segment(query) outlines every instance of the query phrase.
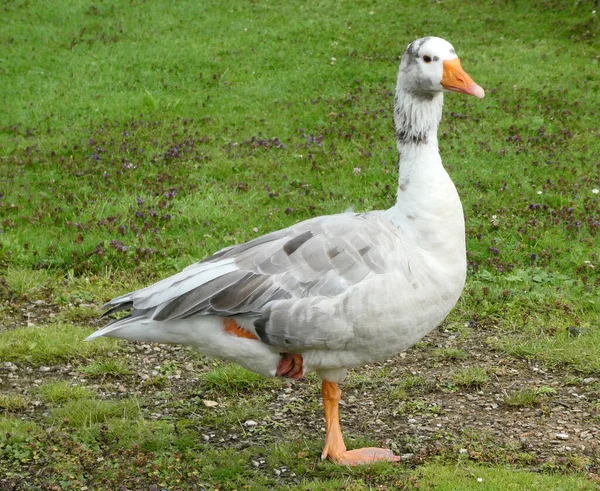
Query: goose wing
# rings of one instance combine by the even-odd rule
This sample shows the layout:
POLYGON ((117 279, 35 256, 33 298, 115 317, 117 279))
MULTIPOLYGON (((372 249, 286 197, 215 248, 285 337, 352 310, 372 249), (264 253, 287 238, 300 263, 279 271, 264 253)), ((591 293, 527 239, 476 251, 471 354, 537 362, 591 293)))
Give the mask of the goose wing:
POLYGON ((289 228, 271 233, 242 244, 226 248, 172 276, 143 289, 115 298, 106 304, 106 314, 122 310, 132 310, 131 316, 163 321, 182 319, 203 315, 260 317, 270 303, 279 300, 313 297, 335 297, 372 275, 384 274, 390 266, 387 261, 396 241, 393 227, 379 212, 362 214, 348 213, 319 217, 302 222, 289 228))

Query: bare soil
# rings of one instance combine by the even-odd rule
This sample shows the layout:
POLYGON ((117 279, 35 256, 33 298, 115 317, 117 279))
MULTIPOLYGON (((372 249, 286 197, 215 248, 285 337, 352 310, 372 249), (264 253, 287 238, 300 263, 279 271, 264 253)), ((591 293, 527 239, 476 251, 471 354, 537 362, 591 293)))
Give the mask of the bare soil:
MULTIPOLYGON (((366 442, 390 447, 407 462, 417 464, 435 455, 460 454, 475 460, 489 462, 511 462, 534 469, 556 466, 596 472, 600 435, 599 399, 600 383, 597 377, 581 375, 565 369, 549 369, 526 360, 507 356, 490 348, 487 339, 499 333, 492 328, 473 326, 458 334, 440 327, 417 346, 385 362, 355 370, 342 386, 341 419, 349 448, 366 442), (451 373, 472 366, 485 368, 490 381, 474 387, 456 386, 451 373), (505 397, 518 390, 543 387, 545 392, 532 407, 508 405, 505 397), (440 349, 457 348, 467 353, 466 359, 450 360, 439 356, 440 349), (394 390, 410 377, 417 377, 420 382, 394 397, 394 390)), ((131 343, 115 356, 126 360, 132 374, 92 378, 81 371, 82 365, 67 364, 45 367, 37 367, 5 362, 0 364, 0 390, 25 394, 32 402, 19 413, 19 417, 43 423, 50 409, 35 397, 35 387, 50 380, 67 379, 96 388, 102 398, 115 399, 137 395, 148 404, 143 409, 146 418, 175 420, 191 418, 191 401, 198 401, 198 414, 215 411, 221 416, 238 403, 251 405, 255 396, 267 402, 267 416, 253 420, 224 424, 215 418, 214 426, 204 422, 198 430, 206 442, 217 447, 242 448, 257 444, 272 445, 284 439, 320 439, 324 433, 318 380, 313 377, 295 382, 284 381, 272 388, 229 394, 203 388, 199 377, 211 369, 212 363, 184 347, 131 343), (154 385, 147 382, 162 374, 165 383, 154 385), (201 401, 215 399, 215 407, 206 407, 201 401)), ((36 323, 38 315, 45 318, 57 310, 47 304, 15 312, 13 326, 36 323)))

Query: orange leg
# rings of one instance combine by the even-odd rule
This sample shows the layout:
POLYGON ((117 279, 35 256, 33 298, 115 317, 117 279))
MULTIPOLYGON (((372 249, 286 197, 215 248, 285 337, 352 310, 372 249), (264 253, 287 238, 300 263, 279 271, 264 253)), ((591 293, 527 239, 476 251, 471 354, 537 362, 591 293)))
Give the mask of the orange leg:
POLYGON ((347 451, 345 446, 339 421, 339 417, 338 404, 341 397, 341 391, 338 385, 332 382, 322 381, 322 395, 324 404, 324 408, 326 427, 326 439, 324 448, 321 457, 323 459, 327 458, 337 464, 352 466, 367 463, 384 460, 385 461, 399 461, 400 457, 394 455, 390 450, 381 448, 365 448, 347 451))

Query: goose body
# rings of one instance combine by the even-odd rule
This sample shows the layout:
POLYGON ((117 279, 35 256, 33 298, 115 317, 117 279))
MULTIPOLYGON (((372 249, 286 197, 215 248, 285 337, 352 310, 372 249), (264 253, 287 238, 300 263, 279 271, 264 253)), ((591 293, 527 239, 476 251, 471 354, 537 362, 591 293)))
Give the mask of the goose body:
POLYGON ((396 89, 394 119, 399 160, 399 180, 396 204, 389 210, 320 216, 221 251, 149 287, 112 299, 106 306, 109 313, 126 310, 130 313, 91 335, 88 339, 104 336, 136 340, 190 345, 207 355, 228 359, 262 375, 300 378, 314 370, 322 379, 327 432, 323 456, 345 465, 379 460, 397 460, 389 451, 381 449, 345 450, 336 412, 340 394, 337 384, 346 377, 346 369, 389 358, 414 344, 445 319, 462 292, 466 274, 466 258, 463 210, 455 187, 444 168, 438 151, 437 130, 442 113, 443 91, 457 91, 483 98, 483 90, 463 71, 449 42, 430 36, 410 43, 402 57, 396 89))

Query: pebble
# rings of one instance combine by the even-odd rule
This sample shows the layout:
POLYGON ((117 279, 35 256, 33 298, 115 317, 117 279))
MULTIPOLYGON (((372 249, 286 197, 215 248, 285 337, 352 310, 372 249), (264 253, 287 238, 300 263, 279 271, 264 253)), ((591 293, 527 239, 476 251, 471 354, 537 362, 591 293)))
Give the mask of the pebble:
POLYGON ((416 424, 417 422, 417 420, 413 418, 412 418, 408 420, 408 423, 411 424, 416 424))
POLYGON ((567 440, 569 437, 569 435, 565 433, 559 433, 555 435, 557 439, 563 440, 567 440))
POLYGON ((252 427, 257 425, 258 423, 256 421, 252 420, 248 420, 243 423, 243 426, 248 427, 252 427))
POLYGON ((593 377, 587 377, 589 378, 585 378, 582 380, 582 384, 587 385, 591 384, 591 383, 595 382, 596 379, 593 377))
POLYGON ((47 366, 41 366, 39 369, 39 371, 45 373, 51 371, 51 368, 47 366))

